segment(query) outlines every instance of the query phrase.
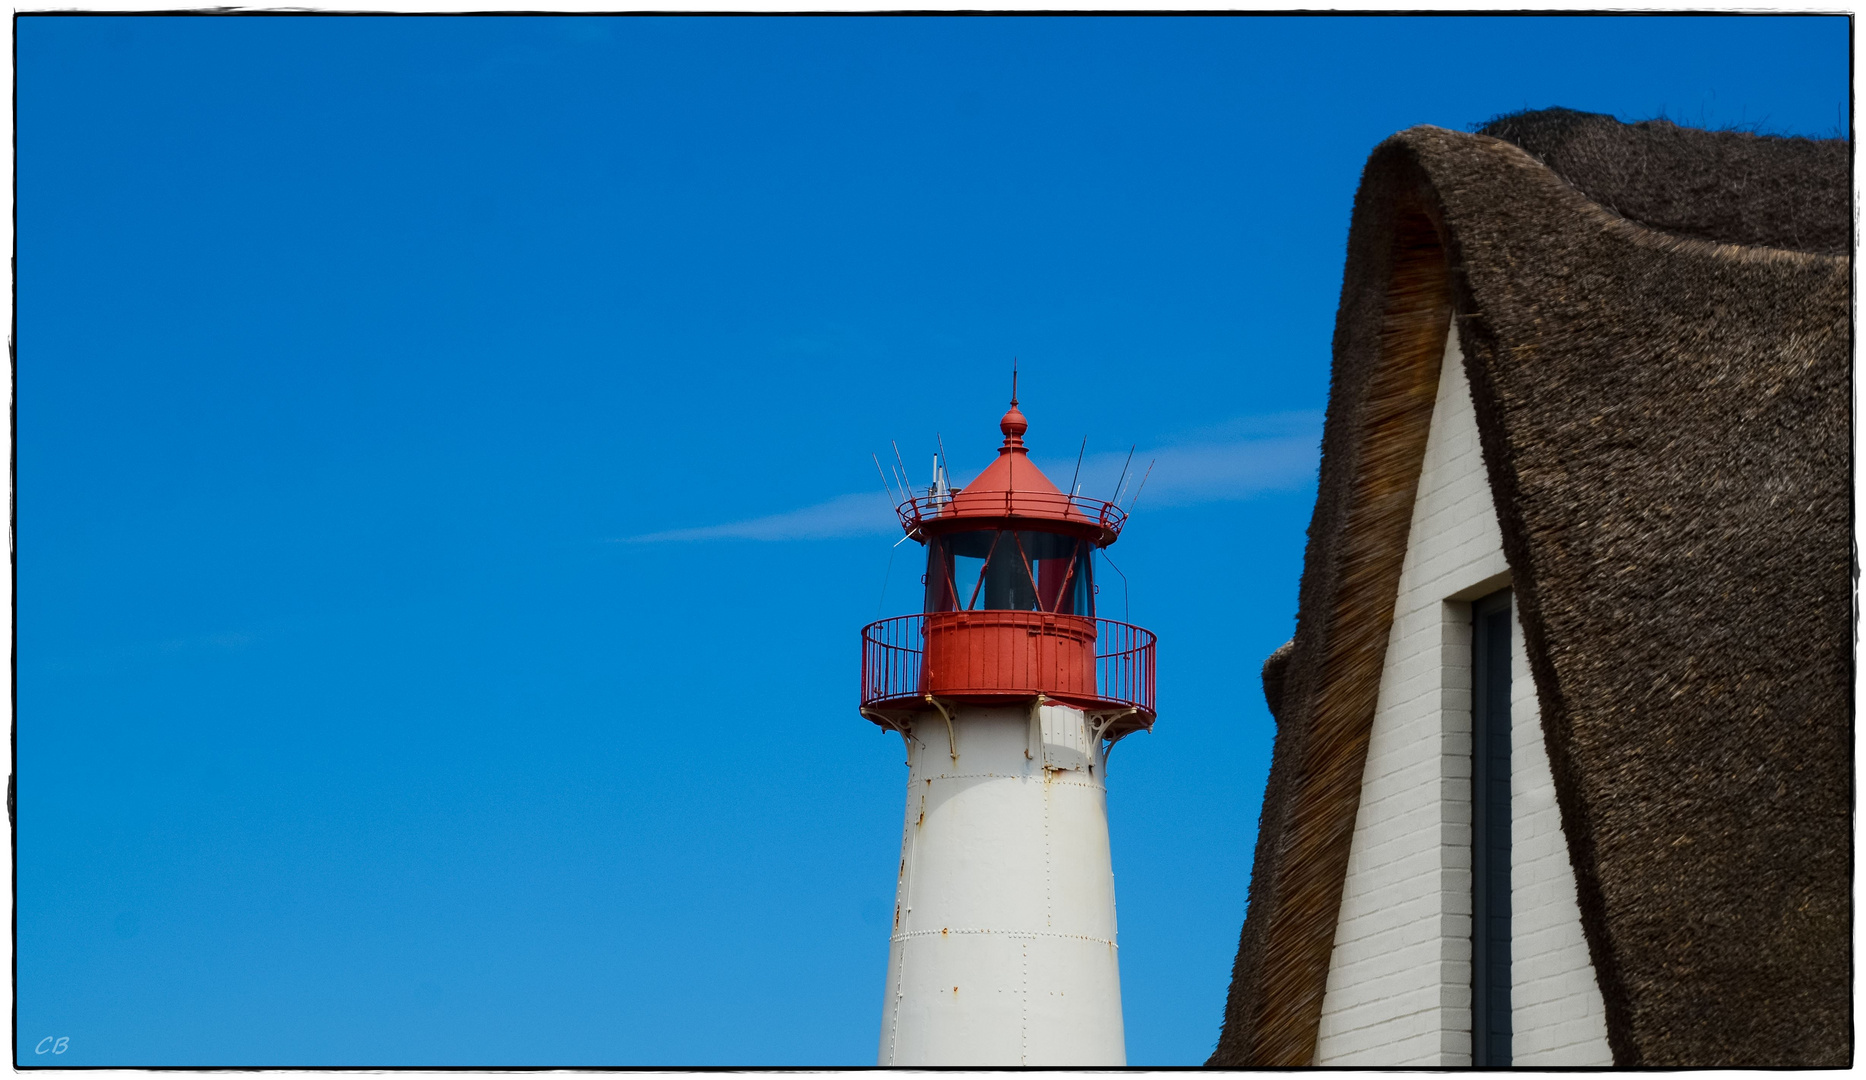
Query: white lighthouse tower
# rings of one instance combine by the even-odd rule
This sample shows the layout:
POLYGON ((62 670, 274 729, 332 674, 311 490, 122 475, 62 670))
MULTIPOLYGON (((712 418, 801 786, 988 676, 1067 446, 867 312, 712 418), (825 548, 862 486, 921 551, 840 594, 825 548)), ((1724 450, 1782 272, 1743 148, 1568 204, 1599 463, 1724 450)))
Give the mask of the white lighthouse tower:
POLYGON ((1146 630, 1094 616, 1094 552, 1116 541, 1125 516, 1115 504, 1062 493, 1028 459, 1022 437, 1028 426, 1014 399, 1000 426, 1005 438, 996 460, 969 486, 949 492, 942 479, 900 506, 903 527, 928 549, 924 612, 880 621, 864 629, 862 714, 903 736, 908 758, 907 800, 878 1059, 882 1066, 1119 1066, 1125 1064, 1114 895, 1106 814, 1107 753, 1114 741, 1154 721, 1154 636, 1146 630))

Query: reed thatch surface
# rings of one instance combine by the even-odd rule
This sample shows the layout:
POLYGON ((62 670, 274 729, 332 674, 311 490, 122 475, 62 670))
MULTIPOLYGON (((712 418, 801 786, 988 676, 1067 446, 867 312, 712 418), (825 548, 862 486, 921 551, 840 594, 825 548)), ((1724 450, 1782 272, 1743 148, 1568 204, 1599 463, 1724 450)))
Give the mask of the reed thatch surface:
POLYGON ((1610 116, 1549 108, 1499 117, 1478 131, 1521 147, 1590 199, 1619 214, 1653 228, 1703 240, 1836 255, 1848 255, 1851 245, 1851 185, 1846 183, 1852 150, 1846 140, 1770 137, 1688 128, 1659 119, 1624 125, 1610 116))
POLYGON ((1554 110, 1498 119, 1478 135, 1421 126, 1388 139, 1370 156, 1356 200, 1338 319, 1320 482, 1291 646, 1264 670, 1278 729, 1243 931, 1215 1065, 1301 1065, 1311 1061, 1388 630, 1447 325, 1459 334, 1541 711, 1585 932, 1606 1003, 1610 1045, 1620 1065, 1844 1065, 1850 1062, 1851 644, 1849 260, 1849 153, 1846 144, 1704 131, 1554 110))

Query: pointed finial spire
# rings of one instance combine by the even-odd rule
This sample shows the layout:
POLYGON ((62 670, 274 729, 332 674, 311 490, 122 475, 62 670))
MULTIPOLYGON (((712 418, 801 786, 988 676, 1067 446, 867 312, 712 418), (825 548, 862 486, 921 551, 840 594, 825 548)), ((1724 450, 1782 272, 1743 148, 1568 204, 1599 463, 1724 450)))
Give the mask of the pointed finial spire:
POLYGON ((1011 403, 1009 409, 1000 422, 1000 428, 1006 439, 1000 450, 1001 454, 1023 449, 1022 435, 1028 428, 1027 420, 1018 407, 1017 384, 1017 361, 1014 356, 1011 403))

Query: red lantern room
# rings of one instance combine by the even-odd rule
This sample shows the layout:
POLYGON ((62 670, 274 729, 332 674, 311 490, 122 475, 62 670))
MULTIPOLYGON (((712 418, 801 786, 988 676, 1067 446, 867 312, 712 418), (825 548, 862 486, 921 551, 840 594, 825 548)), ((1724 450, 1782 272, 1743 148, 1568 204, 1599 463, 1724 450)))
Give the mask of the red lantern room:
POLYGON ((864 628, 862 714, 886 727, 899 727, 904 717, 938 700, 977 704, 1007 704, 1044 697, 1108 716, 1107 738, 1150 727, 1154 719, 1154 634, 1141 628, 1095 616, 1095 552, 1116 541, 1126 516, 1115 503, 1060 491, 1028 457, 1023 437, 1029 424, 1014 400, 999 425, 1004 437, 996 459, 968 486, 948 490, 941 478, 897 508, 906 535, 927 547, 924 612, 880 621, 864 628))

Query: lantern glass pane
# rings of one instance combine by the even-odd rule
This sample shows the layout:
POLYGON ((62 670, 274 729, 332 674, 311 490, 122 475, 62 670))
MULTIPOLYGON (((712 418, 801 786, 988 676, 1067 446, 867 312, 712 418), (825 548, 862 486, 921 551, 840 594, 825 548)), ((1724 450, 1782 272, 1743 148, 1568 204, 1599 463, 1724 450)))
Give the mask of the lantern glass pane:
POLYGON ((1017 610, 1093 616, 1092 543, 1068 534, 1021 530, 977 530, 936 537, 929 545, 926 610, 1017 610))

